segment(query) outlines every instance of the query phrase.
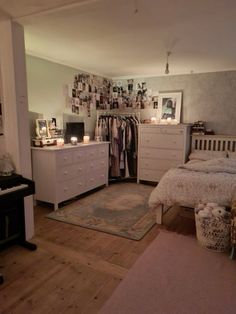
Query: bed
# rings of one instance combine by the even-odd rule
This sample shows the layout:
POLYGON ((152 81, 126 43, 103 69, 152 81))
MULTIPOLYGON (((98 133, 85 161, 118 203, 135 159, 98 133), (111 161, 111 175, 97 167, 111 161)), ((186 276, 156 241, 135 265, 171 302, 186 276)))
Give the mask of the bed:
POLYGON ((213 202, 223 206, 230 206, 233 200, 236 199, 236 136, 196 135, 192 137, 192 147, 189 161, 185 164, 178 167, 170 169, 162 178, 157 186, 152 192, 149 199, 149 206, 157 210, 156 220, 161 225, 163 214, 174 205, 176 205, 193 208, 199 203, 204 203, 213 202))

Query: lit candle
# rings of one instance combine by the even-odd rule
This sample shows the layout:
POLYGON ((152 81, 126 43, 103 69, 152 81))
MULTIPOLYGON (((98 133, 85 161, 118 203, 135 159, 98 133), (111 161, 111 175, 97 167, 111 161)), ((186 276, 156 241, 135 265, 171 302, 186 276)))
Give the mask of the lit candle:
POLYGON ((84 136, 83 138, 83 142, 87 144, 87 142, 88 144, 90 140, 90 136, 84 136))
POLYGON ((73 145, 77 145, 78 140, 77 137, 71 137, 70 141, 71 139, 71 144, 73 145))
POLYGON ((170 124, 171 122, 171 117, 167 117, 167 123, 170 124))
POLYGON ((57 141, 57 146, 63 146, 64 144, 64 139, 62 138, 58 138, 57 141))
POLYGON ((156 124, 157 120, 157 118, 155 117, 151 117, 151 122, 152 124, 156 124))

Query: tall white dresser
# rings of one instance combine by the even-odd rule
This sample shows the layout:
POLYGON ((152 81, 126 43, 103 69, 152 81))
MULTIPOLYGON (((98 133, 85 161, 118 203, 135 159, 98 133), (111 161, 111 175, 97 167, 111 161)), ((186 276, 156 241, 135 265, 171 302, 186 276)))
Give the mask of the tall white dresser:
POLYGON ((185 162, 189 153, 190 147, 190 125, 185 124, 171 125, 142 124, 141 124, 139 126, 138 164, 138 169, 137 182, 141 180, 158 182, 167 170, 185 162))
POLYGON ((54 210, 58 210, 58 204, 64 201, 86 192, 102 185, 108 185, 108 173, 109 169, 108 165, 109 149, 109 142, 92 142, 88 144, 79 144, 75 146, 68 144, 62 147, 55 146, 51 146, 40 148, 32 147, 33 178, 36 192, 35 197, 36 200, 48 202, 54 204, 54 210))

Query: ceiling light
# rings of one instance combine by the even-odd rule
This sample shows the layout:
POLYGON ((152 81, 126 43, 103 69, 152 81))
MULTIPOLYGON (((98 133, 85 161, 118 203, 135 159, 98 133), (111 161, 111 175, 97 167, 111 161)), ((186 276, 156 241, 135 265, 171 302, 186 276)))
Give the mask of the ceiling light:
POLYGON ((134 0, 134 14, 137 14, 138 12, 138 4, 137 0, 134 0))
POLYGON ((167 53, 167 60, 165 70, 165 74, 169 74, 169 65, 168 60, 171 53, 169 50, 167 53))

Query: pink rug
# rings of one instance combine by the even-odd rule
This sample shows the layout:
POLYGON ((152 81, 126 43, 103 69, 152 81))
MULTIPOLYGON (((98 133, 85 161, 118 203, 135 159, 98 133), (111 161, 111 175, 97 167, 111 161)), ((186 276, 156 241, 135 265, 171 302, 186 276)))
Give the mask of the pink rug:
POLYGON ((102 309, 99 314, 191 314, 230 314, 236 313, 236 262, 229 259, 228 254, 218 253, 202 248, 194 237, 185 236, 165 231, 162 231, 158 236, 137 261, 102 309))

